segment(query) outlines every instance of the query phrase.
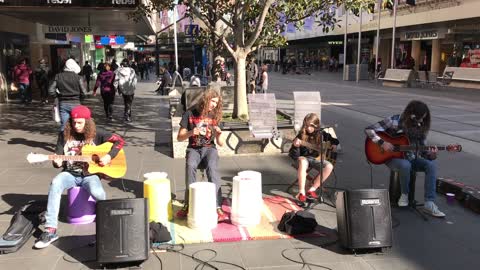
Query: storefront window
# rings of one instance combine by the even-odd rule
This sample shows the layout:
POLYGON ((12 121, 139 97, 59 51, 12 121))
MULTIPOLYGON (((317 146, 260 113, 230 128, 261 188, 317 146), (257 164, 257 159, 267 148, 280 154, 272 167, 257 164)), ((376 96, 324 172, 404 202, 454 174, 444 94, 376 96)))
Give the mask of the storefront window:
POLYGON ((19 59, 27 58, 27 61, 31 61, 29 59, 30 54, 29 49, 29 41, 28 36, 14 33, 0 32, 0 72, 4 74, 8 82, 12 81, 13 75, 13 69, 16 64, 21 60, 19 59))

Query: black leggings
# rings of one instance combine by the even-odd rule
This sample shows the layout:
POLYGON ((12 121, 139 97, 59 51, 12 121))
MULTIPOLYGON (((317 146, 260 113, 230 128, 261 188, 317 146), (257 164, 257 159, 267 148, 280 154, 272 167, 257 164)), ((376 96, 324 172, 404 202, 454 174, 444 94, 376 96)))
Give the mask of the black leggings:
POLYGON ((112 89, 112 91, 106 92, 102 92, 101 94, 104 104, 104 109, 107 117, 112 117, 113 113, 113 106, 115 97, 115 93, 112 89))

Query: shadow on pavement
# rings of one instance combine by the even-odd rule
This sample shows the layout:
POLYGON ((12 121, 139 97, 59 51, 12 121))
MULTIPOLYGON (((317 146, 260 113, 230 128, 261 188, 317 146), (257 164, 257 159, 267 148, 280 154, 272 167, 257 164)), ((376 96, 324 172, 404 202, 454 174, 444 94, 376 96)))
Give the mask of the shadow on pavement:
POLYGON ((52 152, 56 151, 55 150, 55 145, 51 143, 42 142, 40 141, 34 141, 23 138, 12 138, 6 143, 14 145, 19 144, 27 146, 34 148, 40 148, 47 151, 52 152))
POLYGON ((95 245, 96 235, 82 235, 80 236, 65 236, 60 238, 51 245, 53 245, 65 253, 62 259, 67 262, 74 264, 80 263, 89 269, 99 269, 100 265, 96 261, 96 250, 95 245))
POLYGON ((108 182, 109 187, 113 187, 125 192, 125 193, 129 193, 133 194, 134 198, 142 198, 143 196, 143 182, 141 182, 134 180, 127 179, 121 178, 123 179, 118 179, 108 182))
POLYGON ((27 204, 31 201, 47 201, 48 195, 40 195, 22 194, 12 193, 2 194, 2 200, 6 203, 12 207, 10 209, 0 213, 1 214, 7 214, 12 215, 23 206, 27 204))

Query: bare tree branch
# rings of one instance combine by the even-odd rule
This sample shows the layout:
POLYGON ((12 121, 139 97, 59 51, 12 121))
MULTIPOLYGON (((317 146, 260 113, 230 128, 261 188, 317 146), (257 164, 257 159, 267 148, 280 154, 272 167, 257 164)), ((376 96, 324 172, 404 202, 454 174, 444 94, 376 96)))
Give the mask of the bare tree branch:
POLYGON ((225 47, 230 53, 233 56, 231 57, 235 57, 235 52, 228 43, 228 42, 225 37, 224 35, 221 39, 221 40, 225 47))
POLYGON ((245 45, 247 47, 251 47, 258 38, 259 37, 263 27, 265 20, 266 17, 271 6, 275 0, 266 0, 261 13, 260 18, 256 25, 256 27, 254 33, 249 39, 245 45))

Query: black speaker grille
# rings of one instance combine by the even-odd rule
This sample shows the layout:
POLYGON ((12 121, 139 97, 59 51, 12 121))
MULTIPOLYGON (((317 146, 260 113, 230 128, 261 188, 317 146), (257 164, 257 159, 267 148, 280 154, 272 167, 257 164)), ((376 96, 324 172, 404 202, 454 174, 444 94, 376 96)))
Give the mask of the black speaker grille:
POLYGON ((392 247, 392 230, 390 204, 387 190, 381 189, 361 189, 359 190, 353 190, 344 192, 340 192, 337 198, 337 217, 338 229, 340 241, 344 247, 351 249, 367 248, 392 247))
POLYGON ((148 260, 149 243, 148 214, 146 199, 140 198, 138 199, 118 199, 101 201, 97 202, 96 209, 97 216, 96 221, 97 259, 98 263, 114 263, 139 261, 148 260))

